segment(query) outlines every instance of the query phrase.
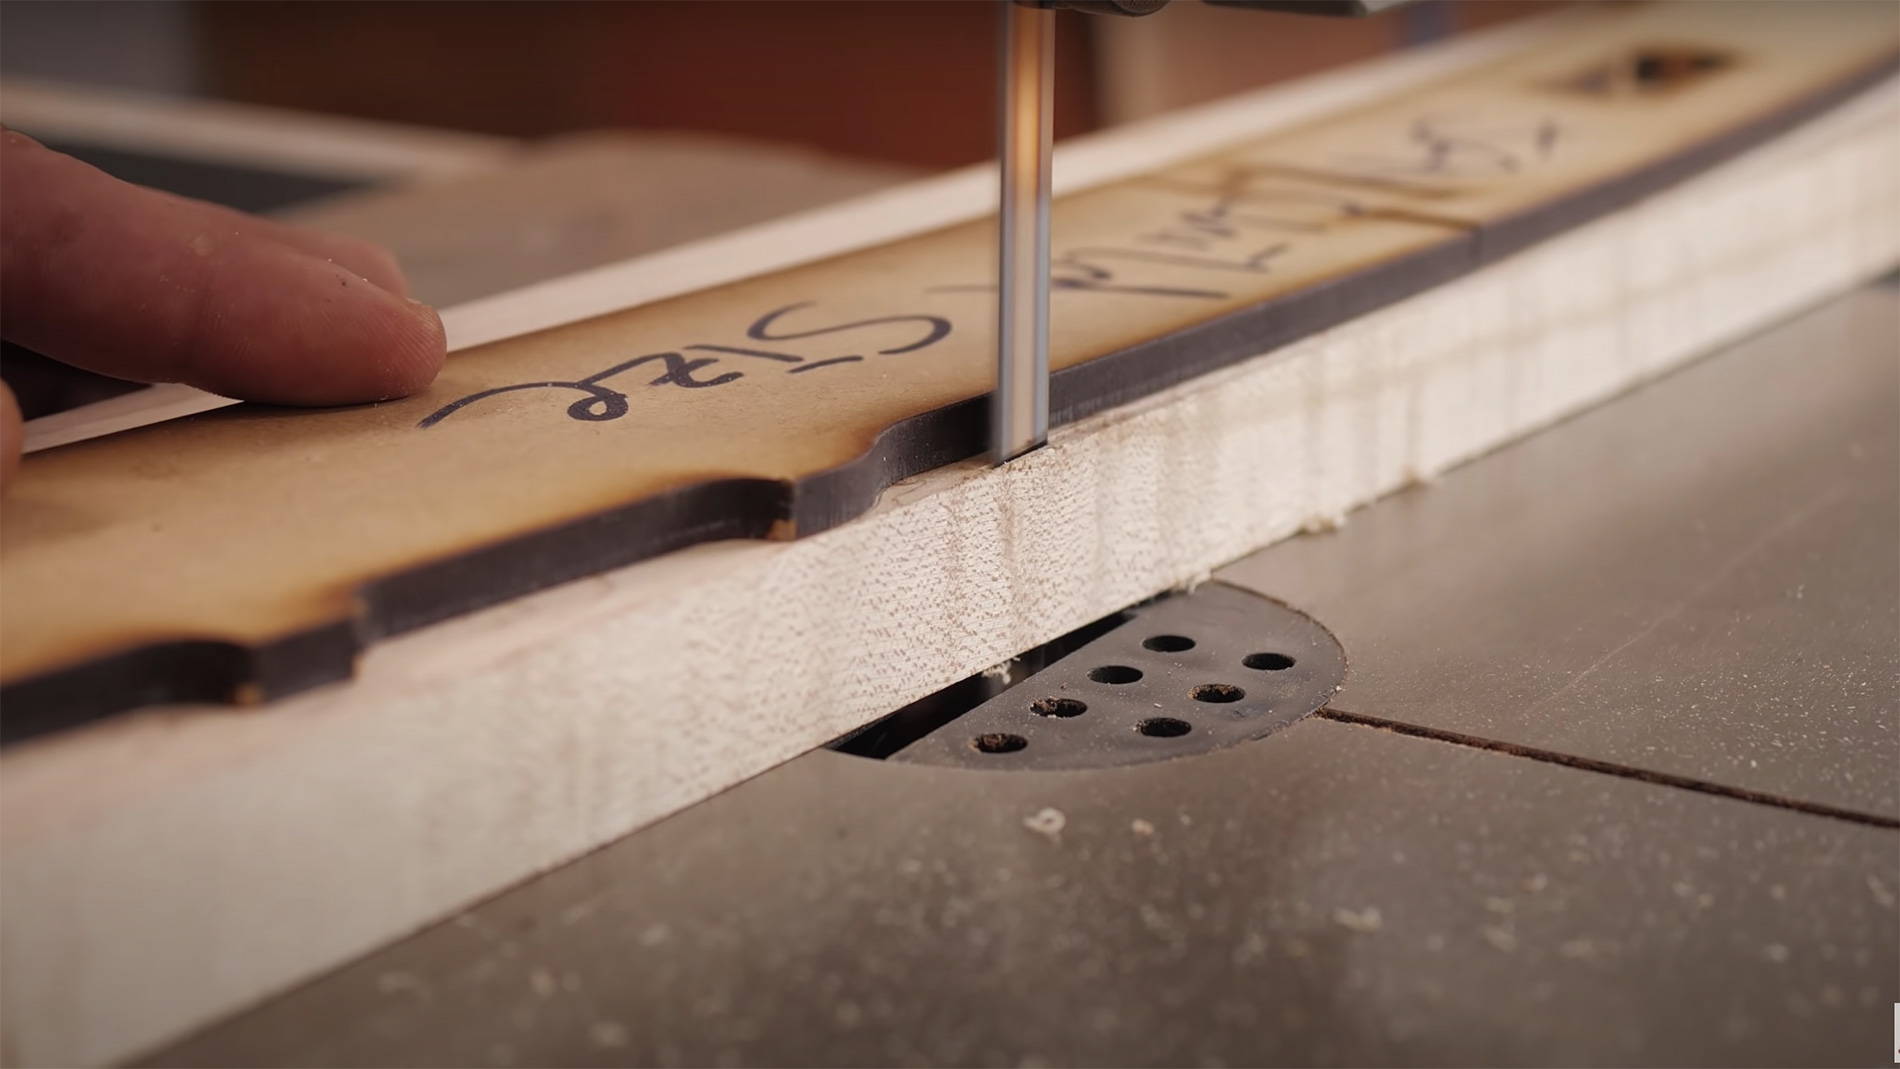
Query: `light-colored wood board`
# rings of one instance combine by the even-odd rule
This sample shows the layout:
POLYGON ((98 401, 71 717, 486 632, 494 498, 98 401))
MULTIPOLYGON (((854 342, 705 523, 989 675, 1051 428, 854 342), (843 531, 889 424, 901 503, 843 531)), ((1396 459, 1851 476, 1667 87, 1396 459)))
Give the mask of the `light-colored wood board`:
MULTIPOLYGON (((677 544, 721 535, 814 532, 863 510, 882 482, 975 450, 976 424, 937 415, 986 391, 994 376, 990 225, 975 223, 462 353, 422 396, 321 413, 243 407, 36 456, 16 476, 1 528, 0 670, 19 718, 40 706, 111 705, 149 696, 276 696, 347 674, 356 643, 677 544), (932 429, 894 446, 885 432, 929 415, 932 429), (226 643, 255 654, 237 659, 169 643, 226 643)), ((1603 210, 1598 187, 1693 157, 1706 144, 1776 119, 1893 57, 1900 30, 1883 8, 1680 4, 1621 15, 1449 82, 1215 154, 1216 167, 1274 166, 1272 178, 1204 187, 1137 177, 1058 202, 1052 349, 1059 419, 1216 364, 1190 345, 1141 345, 1276 301, 1272 328, 1221 324, 1226 362, 1278 337, 1335 323, 1347 308, 1376 306, 1509 249, 1503 228, 1536 211, 1538 234, 1603 210), (1648 93, 1576 88, 1589 71, 1624 68, 1660 43, 1721 61, 1689 83, 1648 93), (1077 397, 1059 373, 1115 367, 1077 397)))
POLYGON ((695 801, 960 677, 1309 525, 1336 523, 1351 507, 1439 471, 1891 267, 1900 257, 1900 85, 1890 81, 1805 129, 1659 195, 1468 276, 1299 343, 1058 431, 1049 449, 1001 470, 962 464, 900 483, 863 519, 800 542, 708 544, 531 596, 394 640, 369 652, 356 683, 311 693, 260 714, 207 708, 136 715, 0 756, 0 947, 7 1060, 20 1064, 102 1062, 150 1046, 695 801))

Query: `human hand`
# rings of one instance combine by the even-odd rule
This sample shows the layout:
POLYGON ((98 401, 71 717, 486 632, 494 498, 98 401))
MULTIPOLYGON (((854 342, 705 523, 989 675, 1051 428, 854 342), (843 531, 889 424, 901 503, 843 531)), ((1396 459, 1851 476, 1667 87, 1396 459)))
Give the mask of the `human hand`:
MULTIPOLYGON (((230 397, 291 405, 330 405, 388 399, 414 392, 431 382, 446 356, 441 320, 430 307, 408 299, 406 281, 387 250, 355 239, 315 233, 123 182, 16 132, 0 128, 0 336, 81 369, 143 382, 181 382, 230 397)), ((23 423, 12 393, 0 384, 0 480, 11 474, 19 460, 23 423)))

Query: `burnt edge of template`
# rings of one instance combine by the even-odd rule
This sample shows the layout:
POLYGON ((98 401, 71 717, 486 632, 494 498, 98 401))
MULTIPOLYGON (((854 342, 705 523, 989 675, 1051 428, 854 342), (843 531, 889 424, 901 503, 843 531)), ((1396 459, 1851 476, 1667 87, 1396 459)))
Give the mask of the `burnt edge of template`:
MULTIPOLYGON (((368 581, 358 588, 356 614, 255 644, 215 639, 161 640, 131 646, 0 686, 0 747, 145 706, 180 702, 254 705, 351 677, 356 656, 375 641, 531 593, 704 542, 764 538, 788 528, 797 538, 822 532, 864 514, 890 484, 983 453, 987 438, 988 395, 980 395, 899 420, 879 433, 865 452, 845 463, 792 480, 729 478, 692 484, 567 522, 536 529, 368 581)), ((1862 91, 1900 68, 1898 51, 1786 106, 1623 174, 1447 238, 1433 245, 1057 371, 1051 376, 1051 426, 1060 426, 1270 351, 1445 283, 1641 199, 1761 144, 1862 91)))

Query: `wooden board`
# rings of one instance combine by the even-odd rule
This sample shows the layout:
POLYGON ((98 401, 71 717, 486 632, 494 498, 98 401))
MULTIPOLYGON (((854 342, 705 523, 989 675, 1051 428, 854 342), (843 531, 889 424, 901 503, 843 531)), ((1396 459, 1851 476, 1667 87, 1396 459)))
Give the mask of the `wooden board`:
MULTIPOLYGON (((1057 430, 1049 448, 1001 470, 963 462, 901 482, 860 520, 796 542, 719 542, 632 565, 380 642, 365 653, 354 682, 301 694, 257 715, 204 706, 145 711, 6 749, 0 764, 0 1062, 79 1065, 126 1058, 670 813, 963 676, 1303 528, 1333 525, 1352 507, 1437 473, 1900 263, 1900 84, 1890 81, 1778 141, 1503 261, 1282 348, 1057 430)), ((1094 143, 1092 175, 1119 158, 1151 161, 1192 127, 1258 132, 1533 40, 1529 28, 1361 69, 1094 143)), ((863 221, 811 239, 847 248, 903 217, 978 210, 933 184, 863 206, 863 221)), ((630 277, 661 285, 652 264, 632 264, 514 307, 513 321, 598 300, 630 277)), ((784 229, 756 237, 751 261, 790 254, 784 229)), ((390 998, 429 997, 403 976, 389 976, 390 998)))
MULTIPOLYGON (((0 520, 0 665, 10 738, 152 700, 259 700, 343 677, 364 642, 615 565, 709 539, 817 533, 861 513, 890 482, 977 452, 992 357, 989 226, 976 224, 462 353, 427 394, 399 402, 314 413, 245 406, 33 456, 0 520)), ((1865 83, 1891 63, 1899 33, 1882 5, 1707 7, 1691 4, 1611 16, 1560 43, 1422 91, 1192 163, 1066 198, 1057 207, 1054 418, 1058 425, 1233 362, 1467 272, 1718 160, 1865 83), (1628 73, 1661 70, 1652 86, 1628 73)))

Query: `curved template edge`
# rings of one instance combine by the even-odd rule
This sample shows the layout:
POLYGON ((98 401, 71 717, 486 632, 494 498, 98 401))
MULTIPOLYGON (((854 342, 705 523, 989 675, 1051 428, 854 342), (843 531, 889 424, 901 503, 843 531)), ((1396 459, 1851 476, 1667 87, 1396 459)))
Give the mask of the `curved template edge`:
MULTIPOLYGON (((356 614, 256 645, 213 639, 173 639, 137 645, 9 683, 0 690, 0 745, 9 745, 145 705, 187 702, 251 703, 272 700, 352 677, 355 657, 372 642, 533 592, 708 541, 767 538, 787 525, 797 538, 818 533, 863 515, 889 486, 903 479, 981 454, 987 425, 987 394, 901 419, 880 431, 866 450, 848 462, 795 479, 731 478, 699 482, 560 525, 535 530, 367 582, 358 591, 356 614)), ((1719 164, 1842 102, 1900 69, 1898 50, 1780 108, 1620 176, 1385 262, 1060 370, 1051 376, 1051 426, 1066 424, 1267 352, 1463 275, 1719 164)))

